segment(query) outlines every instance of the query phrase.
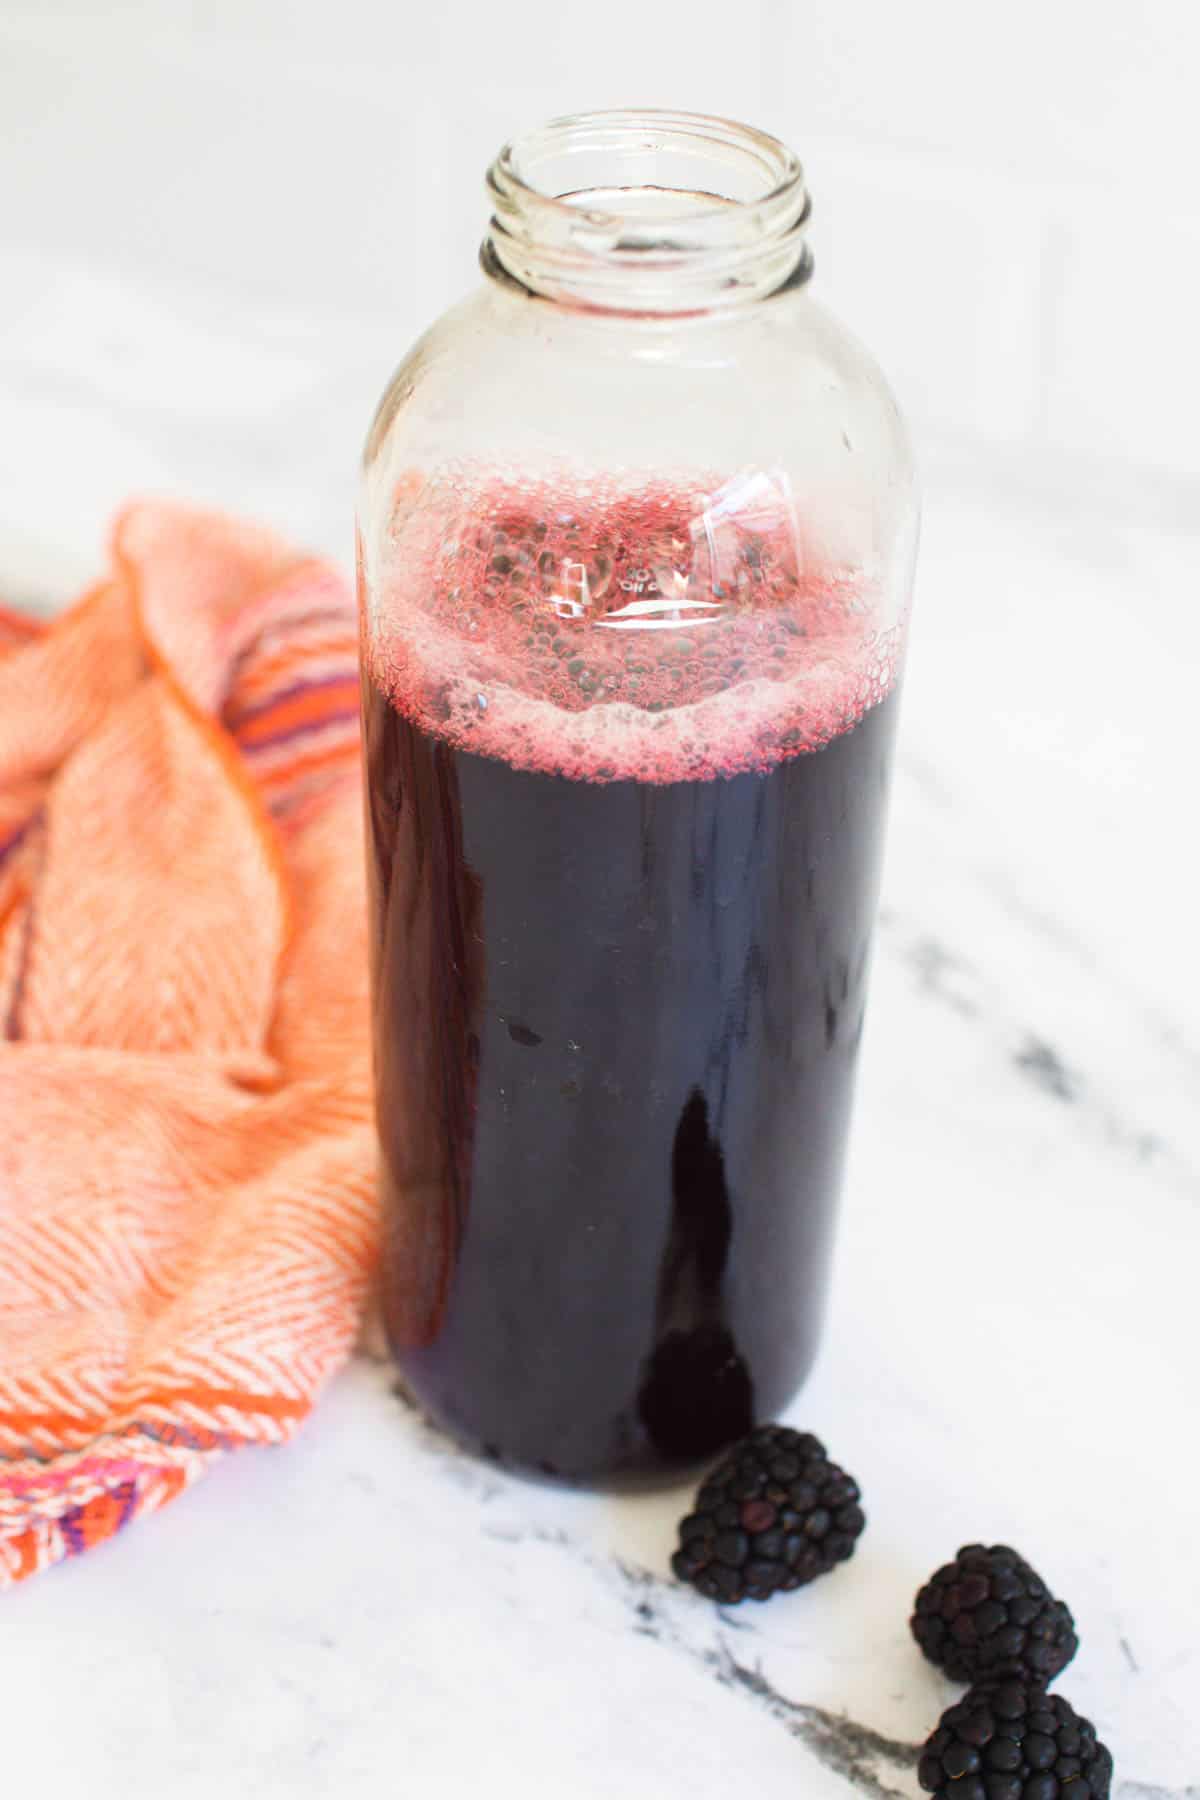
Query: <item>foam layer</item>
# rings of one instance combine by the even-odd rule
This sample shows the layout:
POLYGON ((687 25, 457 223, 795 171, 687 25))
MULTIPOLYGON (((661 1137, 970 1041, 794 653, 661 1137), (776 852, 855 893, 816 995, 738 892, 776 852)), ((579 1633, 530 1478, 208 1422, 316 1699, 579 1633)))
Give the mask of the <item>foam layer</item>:
POLYGON ((451 744, 525 768, 592 780, 674 781, 768 769, 784 758, 818 748, 852 727, 894 685, 899 633, 878 631, 874 601, 861 572, 828 564, 803 540, 785 476, 758 471, 723 482, 631 486, 612 481, 521 484, 495 474, 460 469, 431 481, 410 473, 397 487, 390 529, 363 590, 365 657, 371 680, 413 724, 451 744))

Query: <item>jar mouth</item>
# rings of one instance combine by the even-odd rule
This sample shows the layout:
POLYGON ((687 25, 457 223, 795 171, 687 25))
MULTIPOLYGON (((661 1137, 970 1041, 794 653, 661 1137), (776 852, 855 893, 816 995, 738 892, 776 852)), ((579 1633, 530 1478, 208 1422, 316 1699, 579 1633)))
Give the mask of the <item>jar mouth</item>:
POLYGON ((481 257, 488 274, 507 275, 535 294, 581 307, 639 313, 676 313, 711 310, 759 298, 805 279, 812 265, 803 233, 811 207, 800 162, 782 142, 753 127, 706 115, 650 110, 598 111, 560 118, 505 145, 487 173, 493 216, 481 257))

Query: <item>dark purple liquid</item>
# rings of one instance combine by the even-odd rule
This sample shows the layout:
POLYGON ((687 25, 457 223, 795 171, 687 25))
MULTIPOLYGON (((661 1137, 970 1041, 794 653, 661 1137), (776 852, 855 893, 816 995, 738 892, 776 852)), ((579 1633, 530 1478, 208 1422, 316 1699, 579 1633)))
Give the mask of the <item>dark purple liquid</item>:
POLYGON ((389 1336, 408 1385, 431 1415, 484 1453, 561 1476, 597 1478, 700 1458, 778 1411, 810 1368, 818 1339, 864 998, 896 695, 881 702, 840 738, 758 774, 668 783, 574 781, 458 750, 414 728, 369 681, 365 698, 378 1106, 388 1238, 383 1295, 389 1336))

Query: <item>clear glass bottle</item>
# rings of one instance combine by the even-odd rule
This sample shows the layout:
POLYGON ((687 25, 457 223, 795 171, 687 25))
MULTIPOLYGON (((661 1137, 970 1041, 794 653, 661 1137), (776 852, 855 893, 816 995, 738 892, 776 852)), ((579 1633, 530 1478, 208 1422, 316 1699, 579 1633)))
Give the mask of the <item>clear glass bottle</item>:
POLYGON ((660 1470, 705 1456, 787 1403, 817 1347, 859 1035, 918 516, 912 457, 896 406, 872 360, 810 295, 803 172, 781 143, 747 127, 693 115, 621 111, 562 119, 502 150, 488 177, 492 209, 480 290, 436 323, 404 361, 385 394, 367 442, 359 534, 368 838, 387 1331, 409 1387, 432 1416, 485 1454, 573 1479, 660 1470))

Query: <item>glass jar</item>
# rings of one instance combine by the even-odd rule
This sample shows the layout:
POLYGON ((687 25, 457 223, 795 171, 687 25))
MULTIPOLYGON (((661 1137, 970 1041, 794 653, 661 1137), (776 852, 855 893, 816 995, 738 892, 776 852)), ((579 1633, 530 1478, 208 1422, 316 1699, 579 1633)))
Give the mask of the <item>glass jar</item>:
POLYGON ((480 288, 418 341, 386 391, 367 443, 358 536, 380 1180, 387 1224, 383 1291, 387 1333, 409 1389, 433 1417, 487 1456, 574 1479, 660 1471, 706 1456, 787 1404, 817 1348, 859 1036, 917 524, 913 459, 896 407, 873 361, 810 295, 806 189, 797 159, 775 139, 721 119, 619 111, 563 119, 503 149, 488 175, 492 210, 480 288))

